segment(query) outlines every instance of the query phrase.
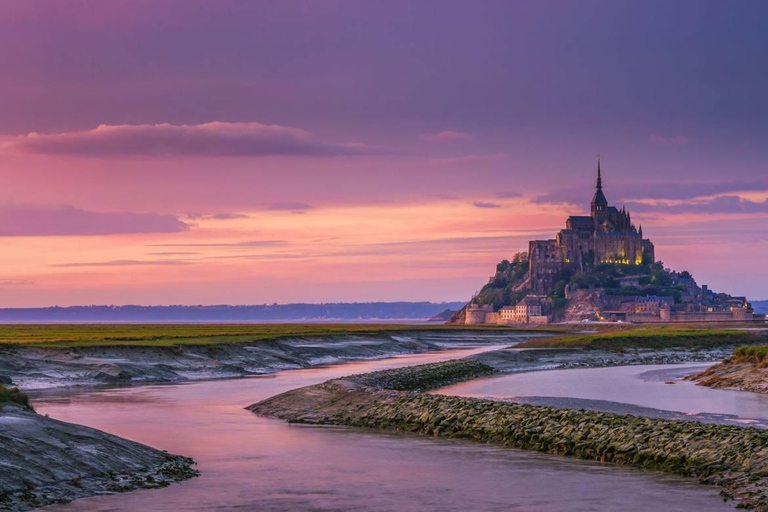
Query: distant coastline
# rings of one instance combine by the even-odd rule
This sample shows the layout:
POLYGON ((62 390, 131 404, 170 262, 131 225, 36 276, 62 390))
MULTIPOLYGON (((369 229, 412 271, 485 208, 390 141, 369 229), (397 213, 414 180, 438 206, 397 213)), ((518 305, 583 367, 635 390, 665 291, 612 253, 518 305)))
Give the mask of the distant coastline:
POLYGON ((0 308, 0 323, 268 323, 291 322, 314 323, 353 323, 374 321, 378 323, 423 323, 447 309, 457 310, 464 306, 464 302, 401 302, 338 303, 310 304, 232 305, 200 305, 144 306, 136 305, 114 306, 107 305, 29 308, 0 308))

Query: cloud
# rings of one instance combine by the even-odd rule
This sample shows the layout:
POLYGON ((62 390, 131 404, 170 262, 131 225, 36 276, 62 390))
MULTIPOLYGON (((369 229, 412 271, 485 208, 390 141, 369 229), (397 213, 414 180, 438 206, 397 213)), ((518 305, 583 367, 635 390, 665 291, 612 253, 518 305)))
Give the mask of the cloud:
POLYGON ((287 244, 287 242, 283 240, 254 240, 256 241, 232 242, 224 242, 218 243, 214 242, 210 243, 175 243, 153 244, 148 244, 149 247, 267 247, 282 246, 287 244))
POLYGON ((477 163, 487 163, 497 161, 506 158, 506 153, 495 153, 493 154, 483 154, 467 155, 456 157, 451 157, 435 159, 430 160, 430 164, 437 166, 448 166, 460 164, 477 163))
POLYGON ((339 155, 382 154, 382 151, 359 144, 333 144, 317 141, 311 133, 300 129, 276 125, 266 125, 254 122, 242 123, 211 122, 195 125, 156 124, 152 125, 101 125, 92 130, 54 134, 39 134, 34 132, 10 142, 7 146, 29 153, 49 155, 65 155, 106 158, 139 156, 150 157, 175 157, 192 156, 215 157, 251 157, 281 155, 308 156, 339 155))
POLYGON ((480 201, 476 201, 472 203, 474 207, 486 209, 501 208, 502 206, 501 204, 489 202, 480 201))
POLYGON ((314 206, 310 204, 302 202, 277 202, 266 205, 266 210, 277 211, 289 211, 296 212, 309 210, 314 208, 314 206))
POLYGON ((524 194, 523 194, 519 192, 505 191, 495 193, 496 197, 501 198, 518 198, 523 197, 524 194))
POLYGON ((28 280, 2 280, 0 283, 0 287, 14 287, 29 286, 34 284, 34 281, 28 280))
POLYGON ((173 233, 187 231, 190 226, 173 215, 152 213, 114 212, 97 212, 80 209, 69 205, 57 206, 15 205, 0 205, 0 236, 67 236, 154 233, 173 233))
POLYGON ((240 213, 223 212, 219 213, 193 213, 187 214, 187 217, 193 220, 227 220, 240 219, 251 218, 249 215, 240 213))
POLYGON ((146 254, 153 256, 183 256, 198 255, 201 253, 189 251, 165 251, 163 252, 151 252, 146 254))
POLYGON ((686 144, 689 140, 687 136, 680 135, 668 137, 653 135, 653 134, 648 137, 648 142, 652 144, 660 145, 673 146, 680 146, 686 144))
POLYGON ((442 132, 424 134, 419 137, 422 140, 435 143, 441 143, 459 141, 467 141, 474 140, 474 135, 466 132, 454 131, 440 131, 442 132))
POLYGON ((644 212, 685 213, 726 214, 745 213, 749 214, 756 213, 768 213, 768 200, 764 201, 752 201, 741 198, 737 196, 721 196, 712 199, 702 200, 695 200, 679 204, 668 205, 660 204, 651 204, 635 202, 628 202, 627 207, 633 211, 644 212))
POLYGON ((90 262, 78 262, 54 264, 50 265, 53 267, 66 268, 91 267, 115 267, 138 266, 178 266, 190 264, 189 262, 181 260, 110 260, 112 261, 90 262))
MULTIPOLYGON (((738 192, 768 191, 768 180, 715 182, 697 182, 693 183, 677 182, 665 182, 623 183, 616 186, 607 185, 604 174, 604 190, 610 202, 628 202, 637 199, 672 200, 687 200, 716 195, 731 194, 738 192)), ((594 189, 584 186, 556 189, 546 194, 535 197, 534 202, 541 204, 588 204, 594 189)))

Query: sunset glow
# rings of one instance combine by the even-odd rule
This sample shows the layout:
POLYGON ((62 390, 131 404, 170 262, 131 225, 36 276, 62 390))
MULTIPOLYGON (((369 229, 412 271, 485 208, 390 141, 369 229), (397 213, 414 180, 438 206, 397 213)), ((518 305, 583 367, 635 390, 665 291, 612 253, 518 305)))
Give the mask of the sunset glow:
POLYGON ((384 3, 288 2, 272 5, 167 1, 163 2, 76 2, 77 8, 22 1, 0 13, 1 39, 9 41, 0 88, 0 307, 87 304, 189 304, 405 300, 465 300, 485 282, 499 260, 528 249, 527 240, 552 236, 567 215, 588 210, 597 152, 602 155, 606 195, 613 204, 626 206, 656 244, 656 256, 673 268, 689 270, 710 287, 756 298, 768 297, 768 273, 760 271, 768 253, 768 105, 768 70, 757 64, 768 40, 749 28, 759 17, 742 17, 737 6, 715 6, 705 12, 674 2, 652 16, 639 4, 562 2, 557 10, 531 3, 488 2, 473 11, 448 1, 411 4, 408 17, 384 3), (710 37, 738 22, 755 40, 710 37), (738 59, 721 46, 740 44, 738 59), (663 35, 661 43, 642 36, 648 32, 663 35), (693 12, 698 23, 682 23, 693 12))

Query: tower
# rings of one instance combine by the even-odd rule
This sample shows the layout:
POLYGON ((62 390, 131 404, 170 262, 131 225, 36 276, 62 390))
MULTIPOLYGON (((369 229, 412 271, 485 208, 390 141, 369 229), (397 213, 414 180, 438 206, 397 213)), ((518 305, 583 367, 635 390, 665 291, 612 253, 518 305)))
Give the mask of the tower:
POLYGON ((597 173, 596 190, 591 203, 591 215, 594 219, 599 214, 605 213, 608 206, 607 200, 602 190, 602 183, 600 163, 600 159, 598 157, 598 166, 597 173))

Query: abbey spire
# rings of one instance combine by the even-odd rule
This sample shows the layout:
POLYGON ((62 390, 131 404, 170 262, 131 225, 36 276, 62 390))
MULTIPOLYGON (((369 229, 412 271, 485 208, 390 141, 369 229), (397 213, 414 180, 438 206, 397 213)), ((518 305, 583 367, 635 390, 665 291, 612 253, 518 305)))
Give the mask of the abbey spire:
POLYGON ((596 190, 591 203, 591 213, 592 217, 601 212, 605 212, 608 205, 607 200, 602 190, 602 182, 600 160, 598 156, 597 180, 596 183, 596 190))

